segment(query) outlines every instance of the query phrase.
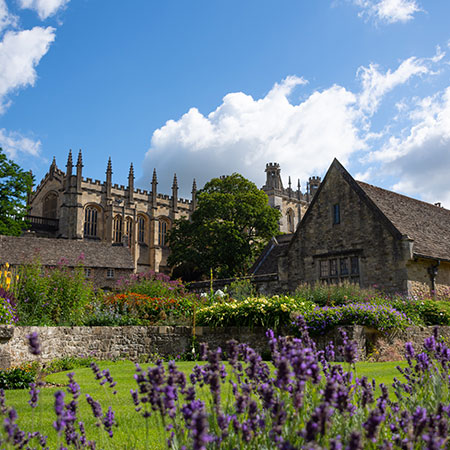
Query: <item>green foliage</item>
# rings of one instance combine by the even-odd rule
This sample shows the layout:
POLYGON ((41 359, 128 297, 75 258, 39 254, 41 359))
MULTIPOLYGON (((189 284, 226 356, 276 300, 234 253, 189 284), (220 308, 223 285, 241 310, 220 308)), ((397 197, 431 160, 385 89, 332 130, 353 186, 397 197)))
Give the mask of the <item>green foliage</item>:
POLYGON ((4 370, 0 370, 0 388, 5 389, 25 389, 29 387, 29 383, 35 382, 37 377, 39 364, 36 362, 24 364, 4 370))
POLYGON ((319 334, 324 333, 336 327, 347 325, 362 325, 371 327, 382 331, 386 331, 392 329, 403 329, 412 324, 406 315, 387 305, 367 303, 352 303, 333 307, 317 307, 303 314, 310 333, 315 334, 319 334))
POLYGON ((82 325, 86 308, 95 298, 95 292, 91 282, 85 279, 84 269, 81 265, 74 269, 68 268, 62 260, 55 268, 43 268, 39 261, 35 260, 32 264, 20 267, 17 306, 17 310, 20 325, 45 325, 49 326, 56 325, 82 325))
POLYGON ((31 173, 26 172, 15 163, 7 158, 1 147, 0 150, 0 235, 12 235, 19 236, 26 227, 24 217, 27 211, 26 206, 27 195, 31 190, 33 179, 31 173))
POLYGON ((333 306, 342 305, 351 302, 366 302, 371 300, 380 294, 374 289, 364 289, 356 284, 344 283, 336 285, 329 285, 322 283, 318 283, 314 285, 303 284, 299 286, 293 296, 299 298, 313 302, 320 306, 333 306))
POLYGON ((210 306, 202 308, 197 311, 196 320, 198 325, 221 327, 230 326, 260 326, 270 328, 275 328, 288 325, 292 322, 292 315, 296 313, 299 314, 304 314, 313 309, 315 305, 309 301, 296 299, 291 297, 274 295, 275 296, 268 298, 263 297, 251 298, 238 302, 232 300, 220 303, 216 303, 210 306))
POLYGON ((256 297, 256 292, 255 288, 251 282, 247 277, 246 279, 238 279, 234 281, 225 287, 225 293, 230 297, 235 300, 240 301, 244 300, 250 297, 256 297))
POLYGON ((258 189, 256 185, 235 172, 230 176, 215 178, 208 182, 198 195, 198 205, 190 220, 178 219, 169 233, 169 242, 172 250, 167 263, 186 279, 208 277, 212 267, 216 277, 223 278, 244 274, 270 238, 278 233, 279 211, 269 206, 266 194, 258 189))
POLYGON ((56 358, 47 363, 43 364, 42 370, 45 374, 49 374, 81 368, 89 367, 92 362, 97 361, 92 356, 86 357, 75 357, 67 356, 69 357, 56 358))

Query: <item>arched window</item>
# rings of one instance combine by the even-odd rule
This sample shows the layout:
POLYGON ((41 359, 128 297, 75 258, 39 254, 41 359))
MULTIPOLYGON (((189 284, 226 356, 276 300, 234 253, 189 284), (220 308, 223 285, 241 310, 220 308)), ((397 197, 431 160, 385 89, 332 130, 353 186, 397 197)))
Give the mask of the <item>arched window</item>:
POLYGON ((116 215, 114 219, 113 226, 113 239, 115 243, 122 243, 122 232, 123 226, 122 228, 123 223, 122 216, 120 215, 116 215))
POLYGON ((294 226, 294 213, 292 209, 289 209, 287 213, 287 218, 288 230, 291 234, 292 233, 295 231, 294 226))
POLYGON ((131 217, 127 217, 125 221, 125 230, 126 240, 128 247, 131 247, 132 242, 133 224, 133 220, 131 217))
POLYGON ((138 216, 137 224, 138 226, 138 241, 140 244, 144 244, 146 241, 146 236, 145 229, 146 221, 144 217, 140 215, 141 216, 138 216))
POLYGON ((98 209, 92 206, 85 207, 84 237, 98 237, 98 209))
POLYGON ((168 224, 166 220, 160 219, 159 221, 158 238, 158 242, 160 246, 166 246, 167 244, 167 236, 168 224))
POLYGON ((43 204, 43 217, 52 219, 56 219, 57 217, 57 209, 58 195, 54 192, 50 192, 45 198, 43 204))

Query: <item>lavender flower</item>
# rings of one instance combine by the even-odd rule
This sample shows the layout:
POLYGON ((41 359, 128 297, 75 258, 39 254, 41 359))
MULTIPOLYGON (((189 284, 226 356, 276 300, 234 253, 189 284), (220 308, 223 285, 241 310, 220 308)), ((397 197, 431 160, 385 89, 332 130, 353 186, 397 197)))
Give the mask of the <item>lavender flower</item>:
POLYGON ((29 346, 29 350, 31 354, 35 355, 39 355, 41 354, 41 350, 38 333, 36 332, 31 332, 27 337, 29 346))

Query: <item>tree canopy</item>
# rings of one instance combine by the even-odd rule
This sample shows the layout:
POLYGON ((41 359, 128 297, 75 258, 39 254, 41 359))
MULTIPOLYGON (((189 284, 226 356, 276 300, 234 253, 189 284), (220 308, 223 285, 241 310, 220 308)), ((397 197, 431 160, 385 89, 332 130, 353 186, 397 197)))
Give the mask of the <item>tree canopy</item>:
POLYGON ((174 272, 186 280, 204 278, 213 270, 215 277, 224 278, 245 274, 268 240, 278 233, 279 211, 269 206, 267 195, 254 184, 239 174, 234 174, 210 180, 198 194, 196 209, 189 220, 184 218, 176 221, 169 233, 169 241, 171 252, 168 262, 174 268, 174 272))
POLYGON ((26 214, 26 207, 27 193, 31 190, 33 177, 32 174, 21 169, 19 165, 8 159, 0 147, 0 234, 5 235, 20 235, 26 225, 24 218, 26 214))

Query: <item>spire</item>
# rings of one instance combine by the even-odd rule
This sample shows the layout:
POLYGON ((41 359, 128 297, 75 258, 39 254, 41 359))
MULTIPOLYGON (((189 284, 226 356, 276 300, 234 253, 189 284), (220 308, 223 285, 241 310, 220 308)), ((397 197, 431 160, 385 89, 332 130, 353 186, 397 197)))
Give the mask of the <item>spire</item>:
POLYGON ((154 168, 152 180, 152 189, 151 193, 152 197, 152 208, 155 209, 157 208, 157 183, 158 185, 157 179, 156 168, 154 168))
POLYGON ((192 187, 192 198, 191 209, 194 211, 196 208, 196 197, 197 189, 196 180, 194 177, 192 187))
POLYGON ((53 158, 53 159, 51 164, 49 170, 50 179, 53 179, 56 168, 56 160, 54 155, 53 158))
POLYGON ((297 193, 297 197, 300 201, 301 197, 301 186, 300 179, 298 179, 298 183, 297 187, 298 187, 297 193))
POLYGON ((111 157, 109 157, 107 165, 106 174, 106 181, 105 185, 106 189, 106 196, 107 200, 112 198, 111 192, 112 184, 112 166, 111 157))
POLYGON ((70 148, 69 152, 66 166, 68 169, 69 167, 72 168, 73 166, 72 154, 72 150, 70 148))
POLYGON ((132 162, 130 165, 128 180, 128 199, 130 203, 134 201, 134 170, 132 162))
POLYGON ((172 207, 174 212, 175 212, 179 209, 177 207, 178 201, 178 186, 177 177, 175 173, 174 175, 172 189, 172 207))
POLYGON ((82 158, 82 152, 80 148, 77 161, 77 168, 79 167, 83 167, 82 158))
POLYGON ((292 187, 291 178, 289 175, 288 182, 288 189, 289 197, 291 197, 292 191, 292 187))

